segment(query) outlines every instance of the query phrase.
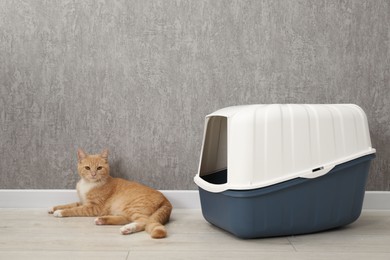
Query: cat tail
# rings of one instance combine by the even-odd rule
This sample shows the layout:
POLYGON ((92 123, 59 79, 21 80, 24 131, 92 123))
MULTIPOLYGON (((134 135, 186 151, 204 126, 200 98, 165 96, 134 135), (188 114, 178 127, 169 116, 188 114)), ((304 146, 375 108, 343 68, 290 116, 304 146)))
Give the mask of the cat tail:
POLYGON ((169 201, 165 201, 150 217, 148 222, 145 227, 146 231, 150 234, 152 238, 163 238, 167 236, 167 232, 164 226, 169 220, 172 209, 172 206, 169 201))

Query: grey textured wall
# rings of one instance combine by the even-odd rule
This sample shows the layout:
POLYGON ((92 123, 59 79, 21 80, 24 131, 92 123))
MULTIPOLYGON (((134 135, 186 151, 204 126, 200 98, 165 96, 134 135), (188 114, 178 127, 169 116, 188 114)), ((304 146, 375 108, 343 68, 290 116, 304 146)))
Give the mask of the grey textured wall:
POLYGON ((78 178, 76 172, 76 149, 81 146, 90 152, 98 152, 105 147, 110 148, 113 175, 136 180, 159 189, 196 189, 192 179, 197 170, 205 115, 220 108, 232 105, 258 103, 355 103, 361 106, 368 115, 373 144, 378 153, 372 167, 367 190, 390 190, 390 82, 390 1, 357 0, 353 1, 293 1, 161 0, 94 1, 90 0, 27 0, 1 0, 0 6, 0 188, 73 188, 78 178))

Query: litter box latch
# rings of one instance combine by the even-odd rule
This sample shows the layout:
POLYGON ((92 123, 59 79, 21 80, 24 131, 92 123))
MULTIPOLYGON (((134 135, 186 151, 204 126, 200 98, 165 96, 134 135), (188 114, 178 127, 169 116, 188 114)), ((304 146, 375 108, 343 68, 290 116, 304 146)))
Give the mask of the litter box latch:
POLYGON ((310 179, 319 177, 326 174, 330 171, 336 166, 334 165, 330 165, 328 166, 322 166, 315 168, 308 172, 306 172, 299 176, 299 177, 304 178, 308 178, 310 179))

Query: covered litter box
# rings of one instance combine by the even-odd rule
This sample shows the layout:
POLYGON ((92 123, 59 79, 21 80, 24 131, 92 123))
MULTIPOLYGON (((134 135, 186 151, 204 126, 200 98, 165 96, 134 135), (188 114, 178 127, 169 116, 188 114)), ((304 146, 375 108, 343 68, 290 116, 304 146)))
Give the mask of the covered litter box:
POLYGON ((204 136, 198 172, 194 179, 199 188, 202 212, 207 221, 242 238, 252 238, 310 233, 350 224, 360 216, 365 190, 365 186, 371 160, 375 157, 375 150, 371 146, 370 138, 366 115, 360 107, 350 104, 324 105, 275 104, 271 105, 249 105, 224 108, 206 116, 204 136))

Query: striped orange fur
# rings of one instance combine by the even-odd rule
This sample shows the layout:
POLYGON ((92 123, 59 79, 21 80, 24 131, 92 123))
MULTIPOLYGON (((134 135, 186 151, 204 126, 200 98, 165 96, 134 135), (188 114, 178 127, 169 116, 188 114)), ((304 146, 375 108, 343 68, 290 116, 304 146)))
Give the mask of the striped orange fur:
POLYGON ((78 149, 78 172, 81 178, 77 185, 77 190, 80 202, 64 205, 55 206, 48 212, 57 217, 96 216, 95 225, 124 225, 121 229, 121 234, 128 234, 145 230, 150 234, 152 238, 163 238, 167 236, 167 232, 164 226, 169 220, 172 209, 172 205, 162 193, 156 190, 136 182, 129 181, 119 178, 114 178, 110 176, 108 157, 108 150, 104 150, 101 154, 93 155, 86 154, 83 150, 78 149))

